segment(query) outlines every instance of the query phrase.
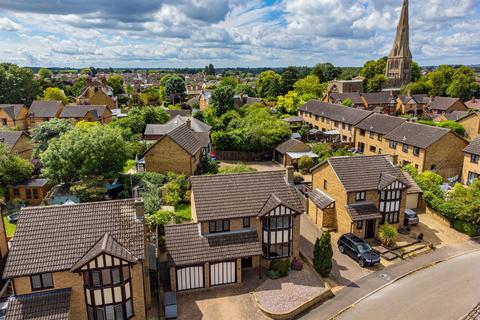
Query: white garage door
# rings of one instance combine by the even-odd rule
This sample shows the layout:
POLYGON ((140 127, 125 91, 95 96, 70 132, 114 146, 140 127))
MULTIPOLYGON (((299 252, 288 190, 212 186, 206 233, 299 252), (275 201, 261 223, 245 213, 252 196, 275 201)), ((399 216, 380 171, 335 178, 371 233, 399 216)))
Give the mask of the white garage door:
POLYGON ((407 197, 406 204, 406 208, 412 209, 416 209, 418 206, 419 194, 408 194, 407 197))
POLYGON ((192 267, 177 268, 176 273, 177 291, 187 290, 191 289, 202 288, 204 287, 204 270, 203 266, 190 266, 192 267))
POLYGON ((214 263, 210 264, 210 285, 213 286, 234 283, 236 282, 236 261, 229 261, 231 262, 226 262, 214 263))

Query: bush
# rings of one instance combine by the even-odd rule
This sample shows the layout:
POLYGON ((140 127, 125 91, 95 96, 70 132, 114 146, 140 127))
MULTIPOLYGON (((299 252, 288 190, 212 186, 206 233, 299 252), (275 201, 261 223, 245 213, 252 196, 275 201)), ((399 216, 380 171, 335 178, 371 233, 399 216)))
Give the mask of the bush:
POLYGON ((333 266, 332 260, 333 254, 331 243, 331 237, 329 231, 322 232, 321 238, 317 238, 314 248, 313 266, 318 273, 323 277, 327 277, 330 273, 333 266))
POLYGON ((314 165, 314 161, 311 157, 304 155, 298 161, 298 167, 301 173, 306 174, 310 168, 314 165))
POLYGON ((382 243, 384 245, 388 247, 392 246, 395 242, 396 237, 397 239, 398 233, 395 227, 388 224, 389 223, 384 223, 386 224, 380 226, 378 233, 378 237, 382 243))
POLYGON ((471 237, 476 236, 478 233, 479 228, 480 230, 480 226, 465 221, 459 220, 454 220, 453 224, 453 228, 458 231, 463 233, 471 237))
POLYGON ((290 263, 288 259, 275 259, 277 260, 272 260, 270 267, 270 270, 274 272, 278 272, 278 274, 280 277, 284 277, 288 275, 289 271, 290 263))
POLYGON ((299 184, 303 182, 304 180, 304 178, 302 174, 298 172, 294 172, 294 184, 299 184))

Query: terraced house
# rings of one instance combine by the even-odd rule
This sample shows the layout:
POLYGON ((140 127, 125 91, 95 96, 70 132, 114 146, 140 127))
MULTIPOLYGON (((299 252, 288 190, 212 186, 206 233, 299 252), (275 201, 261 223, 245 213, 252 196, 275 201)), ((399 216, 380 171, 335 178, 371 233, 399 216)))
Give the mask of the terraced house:
POLYGON ((72 205, 31 207, 21 209, 16 231, 8 257, 3 277, 13 280, 14 296, 9 298, 6 314, 6 319, 87 319, 92 320, 117 319, 146 319, 146 311, 150 304, 150 293, 146 239, 143 218, 144 209, 142 200, 127 199, 115 201, 96 202, 72 205))
POLYGON ((467 185, 472 183, 476 179, 480 178, 480 137, 478 137, 470 143, 464 150, 464 156, 462 174, 462 182, 467 185))
POLYGON ((28 112, 29 127, 33 128, 34 127, 43 122, 48 121, 55 118, 59 118, 65 106, 61 101, 50 101, 36 100, 32 102, 32 103, 28 112))
POLYGON ((373 156, 339 157, 331 158, 317 165, 311 169, 312 175, 312 191, 309 195, 307 205, 307 212, 314 222, 322 228, 336 230, 340 233, 353 233, 362 238, 374 238, 377 233, 378 225, 388 222, 396 227, 403 226, 404 212, 407 200, 407 189, 411 186, 408 179, 400 169, 392 163, 390 157, 385 155, 375 155, 373 156))
POLYGON ((192 223, 165 226, 165 234, 170 266, 170 279, 172 290, 180 291, 205 288, 242 282, 242 270, 251 268, 268 267, 273 259, 299 257, 300 225, 300 216, 304 211, 303 205, 293 184, 293 168, 290 167, 286 172, 279 171, 191 177, 192 223))
POLYGON ((354 139, 355 135, 354 130, 354 126, 369 116, 374 112, 364 110, 346 107, 345 106, 313 100, 299 108, 299 115, 303 116, 306 122, 315 128, 325 132, 334 132, 339 135, 341 142, 348 143, 354 143, 354 139))

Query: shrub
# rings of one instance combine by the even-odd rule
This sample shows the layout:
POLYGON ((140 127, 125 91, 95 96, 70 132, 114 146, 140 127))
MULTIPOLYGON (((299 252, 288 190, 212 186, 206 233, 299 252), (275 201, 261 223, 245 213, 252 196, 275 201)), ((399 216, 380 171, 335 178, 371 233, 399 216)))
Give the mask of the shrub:
POLYGON ((299 184, 303 182, 304 180, 304 178, 302 174, 298 172, 294 172, 294 184, 299 184))
POLYGON ((311 167, 313 166, 314 162, 314 161, 312 158, 305 155, 298 160, 298 167, 301 173, 306 174, 311 167))
POLYGON ((278 272, 278 274, 280 277, 284 277, 288 275, 290 263, 288 259, 275 259, 277 260, 272 260, 270 267, 270 270, 276 272, 278 272))
POLYGON ((323 277, 327 277, 330 273, 333 266, 332 262, 333 252, 331 244, 331 237, 329 231, 322 232, 321 238, 317 238, 314 248, 313 266, 318 273, 323 277))
POLYGON ((393 245, 398 235, 398 233, 395 227, 388 224, 389 223, 384 223, 386 224, 380 226, 378 233, 378 236, 380 240, 385 246, 389 247, 393 245))
POLYGON ((464 221, 460 220, 454 220, 453 224, 453 228, 458 231, 463 233, 471 237, 475 236, 478 234, 478 230, 480 226, 464 221))

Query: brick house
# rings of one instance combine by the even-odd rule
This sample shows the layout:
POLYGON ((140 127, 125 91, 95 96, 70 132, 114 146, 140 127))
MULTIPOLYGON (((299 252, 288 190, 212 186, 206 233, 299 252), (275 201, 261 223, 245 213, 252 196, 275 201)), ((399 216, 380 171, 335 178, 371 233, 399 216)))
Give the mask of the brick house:
POLYGON ((388 92, 375 92, 373 93, 363 93, 361 97, 367 110, 376 110, 382 113, 390 114, 395 116, 396 98, 392 93, 388 92))
POLYGON ((353 107, 358 108, 366 108, 366 107, 360 93, 356 92, 346 92, 342 93, 338 92, 329 92, 324 96, 323 101, 324 102, 335 104, 342 104, 343 100, 350 99, 353 103, 353 107))
POLYGON ((67 105, 60 114, 60 118, 73 120, 71 121, 75 122, 82 121, 95 122, 97 121, 103 124, 109 123, 112 119, 112 113, 108 107, 104 105, 67 105))
POLYGON ((477 111, 470 110, 468 111, 454 111, 450 113, 442 114, 433 119, 438 122, 447 121, 454 121, 462 125, 465 129, 465 134, 467 138, 471 140, 476 138, 480 133, 480 113, 477 111))
POLYGON ((93 84, 86 87, 82 92, 75 100, 78 105, 104 105, 110 109, 114 109, 118 108, 118 102, 117 97, 114 96, 113 89, 107 85, 101 84, 93 84))
MULTIPOLYGON (((165 173, 170 171, 187 175, 194 175, 197 171, 202 156, 206 156, 209 149, 209 138, 207 140, 204 134, 195 132, 191 130, 189 120, 185 123, 180 125, 161 135, 147 150, 144 154, 145 171, 151 171, 161 173, 165 173)), ((153 129, 150 133, 153 135, 153 129)))
POLYGON ((33 149, 33 145, 31 141, 31 137, 23 131, 8 131, 0 130, 0 142, 6 146, 8 152, 17 155, 22 158, 26 160, 30 160, 32 153, 33 149))
POLYGON ((363 91, 363 80, 359 79, 354 79, 350 80, 333 80, 328 82, 328 87, 327 89, 328 93, 362 93, 363 91))
POLYGON ((202 93, 200 94, 199 101, 199 110, 204 111, 209 105, 209 100, 211 96, 212 92, 209 90, 202 90, 202 93))
POLYGON ((410 114, 419 115, 424 113, 426 104, 424 101, 428 99, 428 95, 424 94, 409 94, 407 95, 400 95, 397 97, 395 111, 400 114, 410 114))
POLYGON ((465 184, 471 184, 474 180, 480 178, 480 137, 475 138, 464 150, 464 156, 462 172, 462 182, 465 184))
POLYGON ((18 128, 22 130, 28 130, 28 120, 27 122, 28 109, 25 105, 21 104, 0 104, 0 128, 9 128, 13 129, 18 128))
POLYGON ((143 217, 143 204, 141 200, 128 199, 122 200, 58 206, 46 206, 22 208, 3 276, 13 282, 14 297, 9 298, 6 314, 7 319, 28 319, 33 312, 35 319, 87 319, 91 320, 110 319, 146 319, 146 311, 151 302, 150 295, 148 265, 143 217))
POLYGON ((374 156, 339 157, 333 157, 319 164, 311 169, 312 175, 312 191, 309 195, 307 203, 307 212, 314 222, 322 228, 334 229, 341 233, 353 233, 362 238, 374 238, 377 233, 378 225, 387 222, 397 228, 403 225, 407 195, 406 190, 410 185, 404 174, 393 164, 387 155, 376 155, 374 156))
POLYGON ((299 140, 295 139, 290 139, 285 141, 276 147, 274 151, 273 159, 280 164, 285 167, 292 165, 296 166, 298 160, 303 156, 307 156, 311 158, 318 158, 318 155, 312 152, 312 150, 310 146, 299 140))
POLYGON ((52 101, 34 100, 31 105, 28 114, 29 127, 33 128, 40 123, 56 118, 59 118, 65 106, 61 101, 52 101))
POLYGON ((155 141, 161 138, 165 135, 170 131, 176 128, 181 125, 186 124, 189 126, 193 133, 199 141, 206 144, 210 144, 210 135, 211 127, 205 123, 191 116, 175 115, 167 123, 163 124, 147 124, 144 134, 144 140, 150 140, 155 141))
POLYGON ((165 226, 166 245, 169 257, 171 286, 172 290, 179 291, 204 288, 242 282, 242 270, 253 268, 268 267, 273 259, 299 257, 300 225, 300 215, 304 210, 299 195, 293 185, 293 168, 287 171, 287 176, 281 171, 191 177, 192 194, 191 195, 193 223, 165 226))
POLYGON ((7 189, 8 191, 8 195, 10 200, 17 199, 30 205, 39 205, 41 204, 52 187, 51 182, 47 179, 43 179, 39 178, 37 179, 32 179, 26 180, 14 185, 9 185, 7 189))
POLYGON ((445 113, 449 113, 455 111, 467 111, 468 109, 466 105, 458 98, 434 96, 429 98, 424 98, 424 103, 426 103, 425 109, 428 115, 436 115, 445 113))
POLYGON ((341 142, 354 144, 354 126, 361 121, 374 113, 366 110, 351 108, 340 105, 312 100, 299 108, 299 115, 303 116, 306 122, 316 129, 318 129, 324 132, 333 130, 337 130, 340 137, 341 142))

